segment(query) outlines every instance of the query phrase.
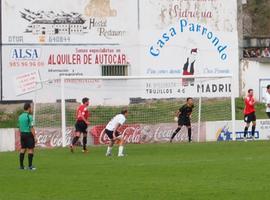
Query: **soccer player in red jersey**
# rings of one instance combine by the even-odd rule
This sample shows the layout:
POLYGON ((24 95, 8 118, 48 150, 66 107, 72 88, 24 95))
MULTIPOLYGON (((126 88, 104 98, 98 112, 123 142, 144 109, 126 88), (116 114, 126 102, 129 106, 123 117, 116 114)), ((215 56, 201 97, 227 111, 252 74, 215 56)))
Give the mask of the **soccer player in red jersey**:
POLYGON ((89 99, 85 97, 85 98, 82 99, 82 105, 81 105, 77 108, 76 115, 75 131, 75 135, 70 146, 71 153, 72 152, 74 152, 74 146, 79 139, 81 134, 82 132, 83 134, 83 150, 81 150, 85 153, 88 152, 87 147, 86 149, 87 139, 87 128, 90 123, 88 120, 89 120, 90 114, 87 107, 89 106, 89 99))
POLYGON ((253 96, 253 89, 249 89, 248 92, 248 94, 244 101, 245 102, 244 115, 244 120, 246 124, 245 126, 244 133, 244 141, 246 141, 247 137, 248 129, 250 125, 251 121, 252 123, 252 137, 253 141, 255 139, 254 135, 255 135, 256 122, 255 107, 255 100, 253 96))

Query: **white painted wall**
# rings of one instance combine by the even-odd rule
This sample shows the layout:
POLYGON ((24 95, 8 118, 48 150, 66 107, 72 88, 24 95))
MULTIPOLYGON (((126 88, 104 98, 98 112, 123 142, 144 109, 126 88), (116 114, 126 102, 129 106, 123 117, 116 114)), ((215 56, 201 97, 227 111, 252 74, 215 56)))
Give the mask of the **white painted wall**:
POLYGON ((10 151, 14 151, 15 149, 15 130, 13 129, 0 129, 0 152, 10 151))
POLYGON ((246 60, 242 60, 240 64, 241 76, 240 80, 241 80, 240 86, 241 90, 241 95, 244 96, 246 95, 248 89, 252 88, 254 90, 255 94, 255 98, 261 102, 266 91, 266 87, 270 82, 270 63, 261 63, 257 61, 250 60, 244 59, 246 60))
MULTIPOLYGON (((219 121, 215 122, 206 122, 206 141, 227 141, 232 139, 232 127, 230 122, 222 121, 219 121)), ((255 132, 255 136, 256 140, 269 140, 270 138, 270 120, 268 119, 259 119, 261 120, 257 120, 257 124, 255 132)), ((236 120, 235 124, 236 136, 236 140, 239 141, 243 140, 244 128, 245 124, 243 120, 236 120)), ((248 134, 251 134, 251 128, 249 128, 249 130, 248 134)))

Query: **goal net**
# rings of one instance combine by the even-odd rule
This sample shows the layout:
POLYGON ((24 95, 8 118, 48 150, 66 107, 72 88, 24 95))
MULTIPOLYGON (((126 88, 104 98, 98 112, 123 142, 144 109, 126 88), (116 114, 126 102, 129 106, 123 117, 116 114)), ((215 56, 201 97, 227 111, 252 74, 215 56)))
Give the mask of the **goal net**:
MULTIPOLYGON (((121 112, 122 108, 127 108, 129 112, 125 125, 119 130, 123 132, 124 138, 127 143, 151 143, 168 142, 172 134, 178 125, 174 118, 179 108, 185 104, 188 97, 193 98, 194 106, 191 117, 192 137, 192 141, 206 141, 207 137, 206 122, 221 121, 233 130, 235 117, 232 78, 229 74, 225 76, 194 76, 172 77, 99 77, 62 77, 58 80, 53 80, 52 83, 44 84, 41 90, 37 91, 37 99, 45 102, 38 103, 36 99, 35 107, 35 117, 36 127, 42 127, 48 130, 52 129, 59 130, 63 146, 69 145, 74 129, 76 108, 80 105, 82 98, 87 97, 90 99, 90 106, 88 107, 91 114, 88 130, 91 144, 104 144, 108 142, 108 137, 103 133, 106 125, 112 117, 121 112), (52 90, 58 91, 54 93, 48 91, 52 90), (46 102, 47 98, 51 103, 46 102)), ((183 142, 187 141, 187 128, 183 127, 174 139, 174 142, 183 142)), ((229 137, 233 138, 233 134, 229 137)))
POLYGON ((62 146, 69 143, 71 137, 68 133, 68 128, 62 135, 61 123, 62 125, 61 112, 61 94, 60 79, 56 80, 45 80, 41 82, 36 83, 36 88, 40 88, 34 92, 33 103, 34 101, 33 112, 33 118, 35 129, 37 133, 37 146, 42 147, 57 147, 62 146), (63 143, 64 138, 63 140, 62 136, 65 135, 65 142, 63 143))
MULTIPOLYGON (((217 134, 223 134, 221 137, 227 140, 233 139, 235 115, 234 95, 232 78, 229 74, 225 76, 194 76, 172 77, 64 77, 58 79, 37 83, 40 89, 35 92, 34 103, 34 118, 35 124, 38 134, 39 145, 49 146, 65 146, 70 144, 74 131, 75 117, 76 110, 81 103, 82 98, 87 97, 90 99, 90 103, 89 110, 91 114, 88 130, 89 144, 104 144, 108 142, 108 138, 104 133, 104 128, 111 118, 125 108, 130 111, 125 124, 120 131, 124 132, 124 137, 127 143, 149 143, 168 142, 172 134, 177 127, 177 122, 174 118, 179 108, 185 104, 188 97, 193 97, 194 106, 191 118, 192 136, 192 140, 196 142, 207 141, 208 133, 206 123, 216 122, 220 122, 221 128, 217 134)), ((174 142, 183 142, 187 141, 187 128, 183 127, 174 139, 174 142)))

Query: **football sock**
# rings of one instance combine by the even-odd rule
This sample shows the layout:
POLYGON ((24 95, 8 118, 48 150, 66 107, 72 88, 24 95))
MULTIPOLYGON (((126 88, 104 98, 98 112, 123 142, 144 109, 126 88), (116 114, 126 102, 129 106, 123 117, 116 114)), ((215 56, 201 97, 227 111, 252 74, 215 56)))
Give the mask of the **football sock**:
POLYGON ((83 150, 86 150, 87 139, 88 138, 84 136, 83 139, 83 150))
POLYGON ((256 126, 254 124, 252 127, 252 136, 256 135, 255 134, 255 130, 256 126))
POLYGON ((35 155, 29 153, 28 156, 28 166, 31 167, 32 167, 33 156, 35 155))
POLYGON ((246 138, 248 130, 248 127, 245 127, 244 132, 244 138, 246 138))
POLYGON ((124 146, 123 148, 123 146, 119 146, 119 148, 118 155, 122 155, 123 153, 124 146))
POLYGON ((78 136, 75 136, 72 141, 72 145, 75 145, 79 138, 78 136))
POLYGON ((181 128, 178 127, 174 132, 172 136, 171 137, 171 141, 181 129, 181 128))
POLYGON ((107 149, 107 153, 105 154, 111 154, 112 149, 113 148, 108 146, 107 149))
POLYGON ((191 141, 191 137, 192 131, 191 133, 191 128, 188 128, 188 138, 190 143, 191 141))
POLYGON ((25 153, 20 153, 19 156, 20 163, 20 167, 24 167, 24 157, 25 153))

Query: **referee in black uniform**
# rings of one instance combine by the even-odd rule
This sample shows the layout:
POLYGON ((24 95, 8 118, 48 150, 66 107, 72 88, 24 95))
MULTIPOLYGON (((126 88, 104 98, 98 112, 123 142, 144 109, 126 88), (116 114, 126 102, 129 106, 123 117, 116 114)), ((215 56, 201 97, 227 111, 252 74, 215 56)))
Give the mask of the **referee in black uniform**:
POLYGON ((24 165, 24 158, 26 151, 27 149, 28 151, 28 169, 30 170, 34 170, 36 169, 32 164, 34 153, 34 149, 36 141, 35 129, 33 127, 33 121, 31 104, 29 103, 25 103, 24 106, 24 112, 19 116, 18 120, 18 124, 20 135, 21 148, 19 157, 20 165, 20 169, 26 169, 24 165))
POLYGON ((190 96, 186 101, 186 105, 185 103, 179 110, 176 115, 176 116, 178 119, 178 127, 174 132, 171 137, 170 141, 171 143, 173 139, 180 130, 181 130, 182 126, 186 126, 188 130, 188 139, 190 143, 192 141, 191 136, 191 122, 190 120, 192 111, 194 106, 193 104, 193 100, 190 96))

